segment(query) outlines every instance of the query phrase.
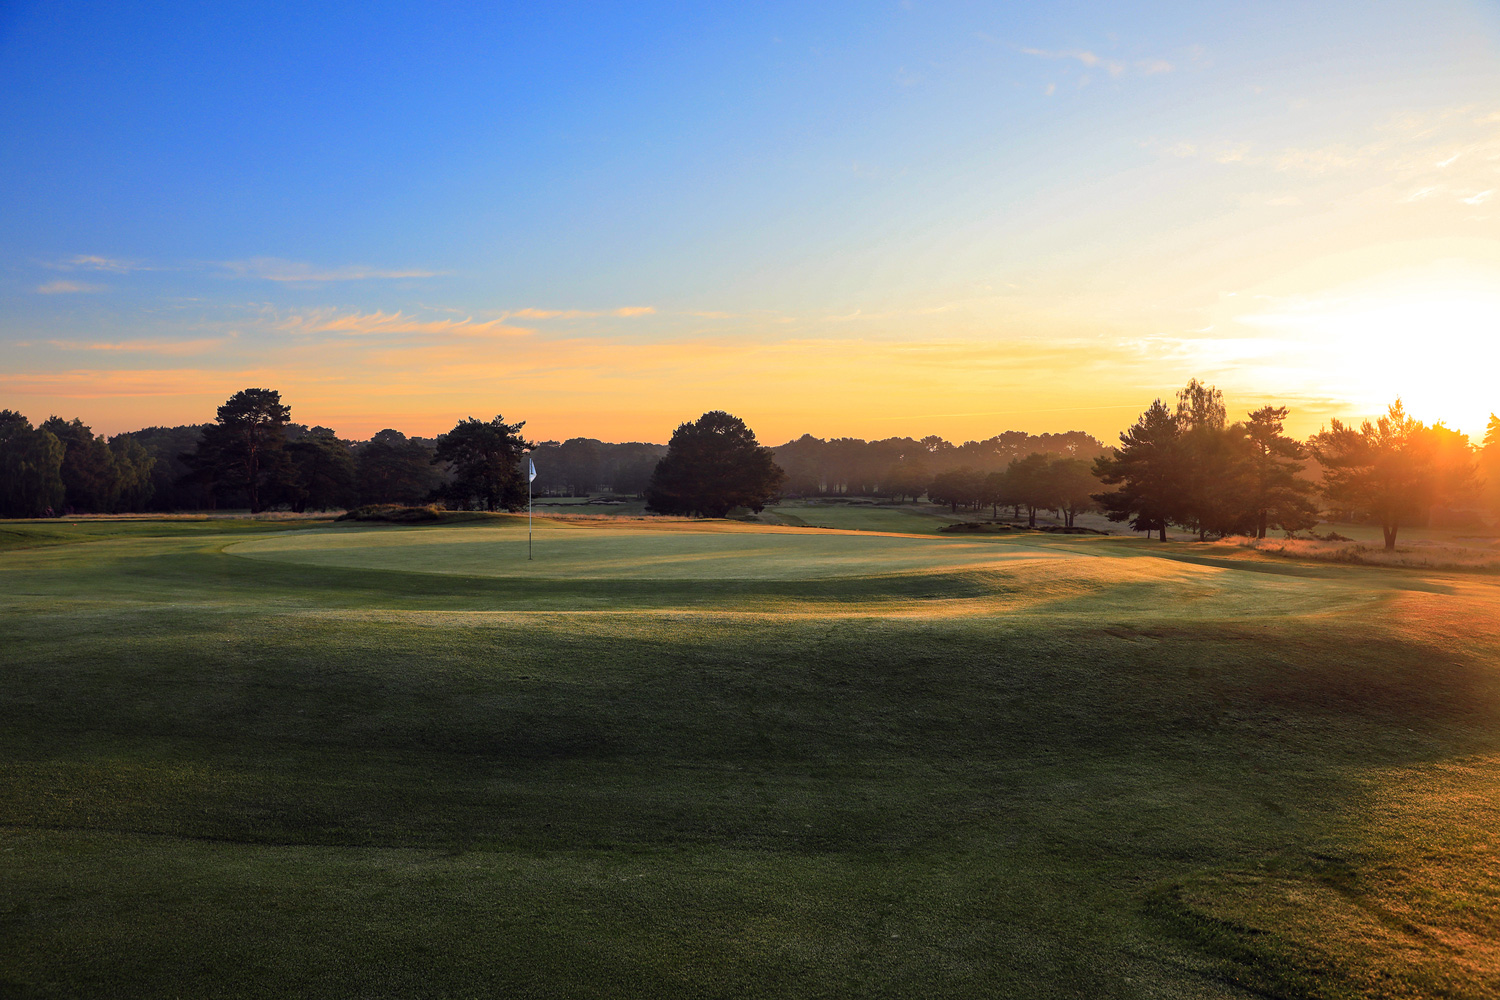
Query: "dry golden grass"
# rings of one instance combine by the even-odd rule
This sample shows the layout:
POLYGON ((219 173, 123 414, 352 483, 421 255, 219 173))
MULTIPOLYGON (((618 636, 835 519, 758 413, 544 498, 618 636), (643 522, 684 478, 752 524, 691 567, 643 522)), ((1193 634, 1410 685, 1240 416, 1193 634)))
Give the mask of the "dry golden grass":
POLYGON ((1267 555, 1325 562, 1440 570, 1500 571, 1500 551, 1493 543, 1469 545, 1422 541, 1401 545, 1394 551, 1387 551, 1381 546, 1355 541, 1330 541, 1307 539, 1254 539, 1236 536, 1213 544, 1222 547, 1249 550, 1267 555))

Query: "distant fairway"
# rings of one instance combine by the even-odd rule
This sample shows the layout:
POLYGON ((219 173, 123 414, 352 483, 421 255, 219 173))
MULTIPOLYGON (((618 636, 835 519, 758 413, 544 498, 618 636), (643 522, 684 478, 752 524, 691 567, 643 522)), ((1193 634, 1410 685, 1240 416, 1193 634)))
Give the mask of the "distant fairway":
MULTIPOLYGON (((1493 997, 1500 974, 1500 584, 1492 577, 1307 564, 1184 544, 1035 534, 970 538, 703 522, 537 521, 535 561, 527 562, 525 518, 431 527, 233 522, 0 524, 0 997, 122 996, 1045 997, 1493 997)), ((925 527, 927 514, 875 510, 873 521, 925 527)))

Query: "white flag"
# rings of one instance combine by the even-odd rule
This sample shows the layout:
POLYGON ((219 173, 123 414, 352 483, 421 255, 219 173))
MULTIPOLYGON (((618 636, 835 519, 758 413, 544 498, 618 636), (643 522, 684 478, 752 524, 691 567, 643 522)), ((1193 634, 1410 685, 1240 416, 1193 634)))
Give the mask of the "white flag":
POLYGON ((533 482, 537 476, 537 472, 535 468, 534 462, 528 457, 529 477, 528 482, 533 482))

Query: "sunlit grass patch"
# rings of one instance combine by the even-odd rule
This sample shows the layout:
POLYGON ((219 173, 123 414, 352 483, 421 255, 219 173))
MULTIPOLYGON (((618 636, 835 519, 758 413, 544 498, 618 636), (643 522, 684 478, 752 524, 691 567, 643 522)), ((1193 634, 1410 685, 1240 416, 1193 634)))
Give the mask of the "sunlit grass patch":
POLYGON ((1500 979, 1500 846, 1494 831, 1500 828, 1500 760, 1493 756, 1439 763, 1369 776, 1367 799, 1343 818, 1339 837, 1303 850, 1272 854, 1252 868, 1202 874, 1158 890, 1148 905, 1152 912, 1222 961, 1226 978, 1272 994, 1340 998, 1409 998, 1491 995, 1500 979))
POLYGON ((1465 545, 1426 541, 1419 541, 1402 544, 1393 551, 1386 551, 1382 545, 1355 541, 1331 541, 1295 538, 1289 539, 1232 537, 1216 544, 1221 547, 1236 547, 1264 554, 1300 559, 1361 565, 1440 570, 1475 570, 1500 573, 1500 550, 1493 544, 1465 545))

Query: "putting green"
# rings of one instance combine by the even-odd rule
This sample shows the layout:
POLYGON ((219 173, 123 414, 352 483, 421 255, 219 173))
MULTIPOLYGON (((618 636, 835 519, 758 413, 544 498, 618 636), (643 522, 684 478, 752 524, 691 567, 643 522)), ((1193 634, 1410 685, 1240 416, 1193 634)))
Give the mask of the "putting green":
POLYGON ((561 579, 702 579, 797 580, 978 570, 1023 560, 1074 560, 1088 553, 1025 545, 998 546, 987 540, 940 539, 904 535, 766 528, 747 530, 683 530, 677 526, 620 528, 539 523, 534 534, 534 559, 528 560, 528 541, 524 523, 518 527, 467 526, 407 529, 334 530, 256 539, 232 545, 227 550, 236 555, 323 566, 491 577, 561 579))
POLYGON ((721 603, 723 612, 820 613, 818 609, 788 601, 744 603, 775 594, 775 585, 808 585, 804 598, 837 602, 856 612, 873 604, 906 604, 904 610, 882 607, 884 614, 989 613, 1021 609, 1128 619, 1146 609, 1173 608, 1180 614, 1234 619, 1325 612, 1367 604, 1391 595, 1362 576, 1354 581, 1340 568, 1292 571, 1261 561, 1189 561, 1157 557, 1149 544, 1132 540, 1034 535, 958 538, 708 523, 663 522, 659 524, 538 522, 530 561, 525 521, 497 525, 401 528, 361 526, 275 535, 235 542, 224 550, 236 557, 315 568, 602 586, 618 601, 650 593, 653 584, 734 586, 741 601, 721 603))

